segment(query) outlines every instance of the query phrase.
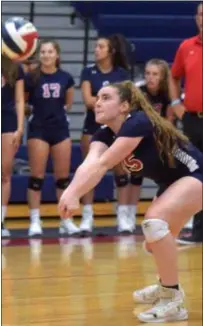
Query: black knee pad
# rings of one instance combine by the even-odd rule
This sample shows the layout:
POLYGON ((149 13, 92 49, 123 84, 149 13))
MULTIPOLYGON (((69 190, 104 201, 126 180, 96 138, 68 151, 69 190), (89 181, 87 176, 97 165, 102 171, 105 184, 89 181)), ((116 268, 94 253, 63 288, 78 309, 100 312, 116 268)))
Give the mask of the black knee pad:
POLYGON ((58 189, 65 190, 68 186, 70 182, 70 179, 68 178, 60 178, 62 179, 58 179, 56 182, 56 186, 58 189))
POLYGON ((28 183, 28 188, 35 191, 41 191, 43 184, 44 179, 34 177, 30 177, 28 183))
POLYGON ((131 174, 130 179, 130 184, 137 186, 141 186, 143 179, 142 177, 136 177, 135 175, 131 174))
POLYGON ((129 178, 127 174, 122 174, 124 175, 115 175, 115 183, 117 187, 124 187, 128 185, 129 183, 129 178))

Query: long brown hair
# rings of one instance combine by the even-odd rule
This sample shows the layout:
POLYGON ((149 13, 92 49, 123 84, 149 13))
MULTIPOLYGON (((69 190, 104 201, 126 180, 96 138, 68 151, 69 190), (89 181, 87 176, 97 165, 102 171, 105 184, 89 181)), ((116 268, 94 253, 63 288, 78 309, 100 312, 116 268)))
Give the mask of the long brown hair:
POLYGON ((108 41, 109 53, 111 53, 112 57, 112 64, 114 68, 121 67, 127 70, 129 70, 130 67, 129 66, 127 52, 127 48, 128 42, 122 34, 110 34, 112 35, 102 37, 101 35, 98 39, 104 39, 108 41))
POLYGON ((168 161, 169 167, 174 167, 175 163, 173 154, 178 145, 178 143, 187 144, 189 140, 184 134, 173 126, 172 123, 161 117, 154 109, 140 89, 135 86, 133 82, 129 81, 124 81, 124 82, 112 84, 111 86, 117 89, 121 102, 127 101, 130 105, 130 111, 137 110, 141 110, 145 112, 154 127, 154 136, 159 155, 162 161, 166 157, 168 161))
POLYGON ((148 65, 154 65, 160 67, 161 71, 162 78, 161 78, 159 87, 159 91, 163 92, 168 98, 169 94, 169 86, 168 88, 169 71, 170 71, 168 63, 164 60, 155 58, 152 58, 147 62, 145 68, 148 65))
MULTIPOLYGON (((60 58, 61 50, 58 42, 54 40, 41 40, 39 44, 39 46, 37 50, 37 56, 38 56, 42 45, 44 44, 51 43, 59 56, 59 57, 56 61, 56 67, 59 68, 60 68, 60 58)), ((39 81, 41 73, 41 65, 39 61, 39 65, 31 72, 33 81, 35 84, 39 81)))
POLYGON ((2 74, 8 84, 12 87, 14 87, 18 76, 18 71, 19 67, 17 63, 15 63, 10 59, 7 57, 3 55, 1 57, 1 64, 2 74))

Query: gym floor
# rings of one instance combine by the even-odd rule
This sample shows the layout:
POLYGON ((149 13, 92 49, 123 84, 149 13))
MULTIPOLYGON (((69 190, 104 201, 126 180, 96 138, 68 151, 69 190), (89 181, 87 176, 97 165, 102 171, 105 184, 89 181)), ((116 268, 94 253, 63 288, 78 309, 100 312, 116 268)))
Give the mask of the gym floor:
MULTIPOLYGON (((102 217, 96 219, 96 224, 100 229, 100 233, 95 233, 93 237, 83 238, 61 238, 57 237, 58 220, 45 218, 43 225, 46 229, 55 230, 51 233, 47 232, 47 236, 40 239, 29 239, 21 233, 27 232, 28 220, 8 219, 7 227, 14 230, 14 236, 10 239, 3 239, 2 246, 2 326, 101 326, 132 326, 140 324, 134 315, 143 310, 148 309, 147 305, 134 304, 131 293, 136 289, 156 282, 156 270, 151 256, 145 254, 142 249, 143 236, 141 234, 139 224, 142 219, 138 219, 137 234, 129 236, 118 236, 113 225, 115 225, 115 217, 102 217), (105 225, 113 232, 107 236, 105 225)), ((202 246, 179 246, 179 257, 180 282, 186 293, 186 303, 189 310, 189 321, 178 323, 172 325, 183 325, 198 326, 202 325, 202 246)))

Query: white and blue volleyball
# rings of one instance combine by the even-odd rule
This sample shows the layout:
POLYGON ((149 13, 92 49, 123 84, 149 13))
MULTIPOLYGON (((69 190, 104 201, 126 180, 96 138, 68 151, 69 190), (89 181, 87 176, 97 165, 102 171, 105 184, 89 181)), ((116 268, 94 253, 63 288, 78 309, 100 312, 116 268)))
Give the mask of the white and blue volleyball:
POLYGON ((37 30, 33 24, 27 20, 21 17, 12 17, 5 22, 2 27, 2 54, 14 61, 23 61, 29 58, 36 51, 38 40, 38 34, 37 30))

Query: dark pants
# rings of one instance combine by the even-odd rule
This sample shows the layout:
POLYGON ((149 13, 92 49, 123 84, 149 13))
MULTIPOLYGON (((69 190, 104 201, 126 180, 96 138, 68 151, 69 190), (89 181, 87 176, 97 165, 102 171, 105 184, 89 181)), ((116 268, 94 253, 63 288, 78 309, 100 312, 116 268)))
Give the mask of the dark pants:
MULTIPOLYGON (((189 138, 192 143, 202 152, 203 152, 203 114, 201 118, 196 114, 191 113, 187 113, 187 114, 183 120, 183 128, 184 132, 189 138)), ((194 222, 192 232, 193 237, 198 241, 203 241, 203 210, 196 214, 194 218, 194 222)))

